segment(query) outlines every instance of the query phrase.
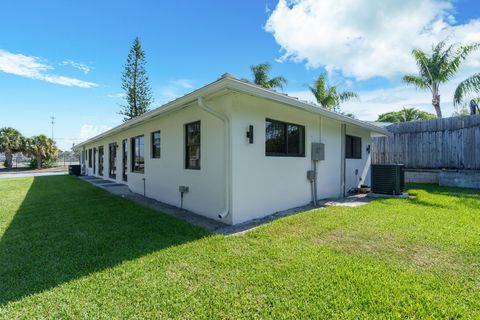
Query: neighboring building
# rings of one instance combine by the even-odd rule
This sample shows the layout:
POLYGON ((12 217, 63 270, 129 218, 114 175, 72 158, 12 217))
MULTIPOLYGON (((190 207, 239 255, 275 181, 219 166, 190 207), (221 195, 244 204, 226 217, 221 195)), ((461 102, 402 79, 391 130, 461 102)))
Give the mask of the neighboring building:
POLYGON ((82 169, 85 174, 104 178, 128 185, 131 190, 162 202, 167 203, 228 224, 236 224, 283 210, 307 204, 312 201, 314 186, 307 178, 307 172, 317 166, 317 199, 342 197, 348 190, 370 182, 370 148, 372 135, 387 134, 382 128, 347 117, 235 78, 225 73, 220 79, 186 95, 77 145, 76 149, 82 152, 82 169), (324 152, 324 160, 312 162, 312 143, 316 143, 319 159, 324 152), (184 193, 182 202, 180 190, 182 186, 188 187, 188 192, 184 193))

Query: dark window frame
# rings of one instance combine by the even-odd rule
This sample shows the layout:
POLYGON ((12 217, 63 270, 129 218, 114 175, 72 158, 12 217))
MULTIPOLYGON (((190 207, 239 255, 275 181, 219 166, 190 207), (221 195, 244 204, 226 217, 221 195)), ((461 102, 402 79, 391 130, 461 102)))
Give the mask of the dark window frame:
POLYGON ((266 118, 265 123, 265 155, 273 157, 306 157, 305 150, 305 143, 306 145, 305 136, 305 126, 293 123, 286 122, 269 118, 266 118), (269 152, 267 149, 267 133, 268 127, 267 122, 270 122, 279 125, 283 126, 283 144, 284 152, 269 152), (293 126, 300 129, 300 141, 298 146, 299 152, 297 153, 293 153, 289 152, 288 129, 289 126, 293 126))
POLYGON ((98 175, 103 176, 104 174, 104 146, 99 146, 98 149, 98 162, 99 160, 98 169, 98 175))
POLYGON ((128 181, 128 139, 123 139, 122 142, 122 178, 124 182, 128 181))
POLYGON ((91 147, 88 151, 88 167, 91 168, 92 168, 93 159, 92 158, 92 151, 91 147))
POLYGON ((348 159, 362 159, 362 138, 357 136, 350 135, 346 135, 345 138, 345 158, 348 159))
POLYGON ((184 149, 185 155, 184 164, 184 168, 190 170, 201 170, 201 122, 200 120, 184 124, 184 149), (189 127, 192 126, 197 126, 198 124, 198 143, 193 143, 189 142, 189 127), (198 147, 198 164, 193 166, 190 162, 190 147, 198 147))
POLYGON ((116 166, 117 154, 117 143, 115 142, 109 144, 109 177, 113 179, 116 179, 116 172, 117 170, 116 166), (113 158, 112 156, 113 154, 113 158))
POLYGON ((97 154, 97 149, 95 148, 93 148, 93 173, 96 174, 97 166, 96 162, 97 154))
POLYGON ((160 159, 161 157, 161 132, 162 131, 158 130, 151 133, 151 158, 154 159, 160 159), (155 136, 157 133, 158 135, 158 146, 155 136), (158 149, 158 155, 156 152, 158 149))
POLYGON ((132 154, 131 163, 131 172, 136 173, 144 174, 145 170, 145 144, 144 135, 140 135, 131 138, 131 156, 132 154), (139 147, 138 149, 139 153, 137 156, 137 146, 141 144, 137 143, 137 139, 139 143, 141 138, 143 144, 143 153, 141 156, 140 152, 142 149, 139 147), (142 168, 140 163, 139 161, 137 166, 137 157, 143 157, 143 166, 142 168))

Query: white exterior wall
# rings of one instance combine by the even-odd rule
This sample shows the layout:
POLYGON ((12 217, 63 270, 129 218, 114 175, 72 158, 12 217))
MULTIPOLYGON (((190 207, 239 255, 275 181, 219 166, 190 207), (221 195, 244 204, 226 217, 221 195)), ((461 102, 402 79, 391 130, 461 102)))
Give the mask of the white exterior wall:
POLYGON ((370 131, 360 128, 355 127, 347 126, 346 134, 359 137, 362 139, 361 152, 362 159, 346 159, 345 187, 346 193, 353 188, 356 188, 363 184, 370 186, 370 173, 371 155, 367 151, 367 146, 372 144, 371 134, 370 131))
MULTIPOLYGON (((313 169, 310 148, 312 141, 325 143, 325 160, 318 162, 318 176, 317 199, 336 198, 342 196, 341 183, 341 122, 269 100, 245 94, 232 92, 204 102, 230 119, 230 146, 231 168, 229 172, 231 190, 229 210, 230 214, 220 221, 229 224, 236 224, 291 208, 308 204, 311 200, 311 186, 306 177, 307 171, 313 169), (265 155, 265 122, 267 118, 305 126, 305 157, 273 157, 265 155), (249 145, 246 134, 249 125, 254 125, 254 143, 249 145)), ((102 178, 111 180, 108 175, 108 144, 117 142, 117 169, 116 182, 123 183, 122 178, 122 139, 128 139, 128 186, 132 191, 143 194, 143 178, 145 178, 146 196, 174 206, 180 206, 179 185, 188 185, 191 191, 184 196, 184 208, 201 215, 218 220, 218 214, 225 210, 228 188, 226 184, 226 157, 224 125, 221 120, 202 110, 196 103, 188 107, 157 118, 98 141, 86 145, 87 154, 86 165, 88 175, 93 175, 93 168, 88 168, 88 149, 104 145, 104 173, 102 178), (189 170, 184 168, 184 124, 201 120, 201 170, 189 170), (145 152, 145 174, 131 173, 131 138, 144 134, 145 152), (151 159, 151 132, 161 130, 161 159, 151 159)), ((346 159, 346 191, 361 184, 370 184, 369 159, 366 148, 371 142, 370 131, 347 125, 347 134, 362 137, 362 160, 346 159), (360 174, 355 175, 356 168, 360 174)), ((98 154, 97 150, 96 165, 98 177, 98 154)))
MULTIPOLYGON (((88 155, 88 149, 104 145, 104 173, 102 178, 115 181, 119 183, 126 183, 132 191, 140 194, 144 194, 143 179, 145 177, 145 190, 146 196, 168 204, 180 207, 180 193, 178 189, 180 185, 189 186, 189 192, 184 195, 183 208, 201 215, 218 220, 218 213, 225 209, 225 195, 226 191, 225 180, 225 168, 224 127, 222 121, 202 110, 195 104, 165 116, 160 117, 92 143, 85 145, 88 155), (184 124, 201 120, 201 170, 185 169, 184 124), (144 174, 131 172, 131 138, 140 135, 144 135, 145 153, 145 167, 144 174), (117 142, 117 166, 116 179, 109 178, 108 171, 109 156, 108 145, 113 142, 117 142), (151 157, 151 132, 161 130, 161 158, 155 159, 151 157), (122 177, 122 139, 128 139, 128 182, 123 182, 122 177)), ((208 102, 215 107, 228 105, 228 98, 224 96, 208 102)), ((88 161, 86 161, 87 175, 93 175, 93 167, 88 169, 88 161)), ((231 223, 231 216, 221 220, 226 223, 231 223)), ((96 164, 97 172, 94 176, 98 176, 98 152, 97 150, 96 164)))
MULTIPOLYGON (((306 177, 307 171, 313 169, 311 158, 311 142, 321 142, 325 144, 325 160, 318 162, 317 169, 317 199, 336 198, 342 196, 341 181, 341 163, 342 159, 341 148, 341 123, 337 121, 278 103, 256 97, 240 94, 236 94, 233 104, 232 129, 232 161, 233 223, 239 223, 287 209, 308 204, 311 200, 311 186, 306 177), (265 122, 266 118, 305 126, 305 157, 274 157, 265 155, 265 122), (249 144, 245 134, 249 125, 254 125, 254 144, 249 144)), ((355 160, 347 159, 345 172, 346 192, 355 185, 370 184, 369 162, 370 158, 365 149, 367 145, 371 144, 370 131, 347 125, 347 134, 356 135, 362 137, 362 159, 355 160), (356 168, 359 172, 358 176, 354 176, 356 168)))
POLYGON ((323 142, 325 146, 325 161, 320 161, 318 167, 318 198, 338 197, 340 193, 340 158, 341 150, 340 123, 300 110, 267 100, 244 95, 236 95, 234 99, 234 113, 232 121, 232 137, 233 173, 232 178, 234 223, 238 223, 270 214, 283 210, 307 204, 311 201, 311 187, 306 175, 308 170, 312 170, 312 162, 310 156, 310 146, 312 142, 323 142), (265 122, 266 118, 297 124, 305 126, 306 153, 305 157, 274 157, 265 155, 265 122), (254 144, 249 144, 245 136, 249 124, 254 126, 254 144))

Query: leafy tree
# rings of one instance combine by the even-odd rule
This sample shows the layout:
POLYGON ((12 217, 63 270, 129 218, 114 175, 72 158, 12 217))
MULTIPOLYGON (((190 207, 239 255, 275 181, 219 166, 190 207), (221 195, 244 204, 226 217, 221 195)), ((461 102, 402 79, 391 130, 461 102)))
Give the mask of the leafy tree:
POLYGON ((389 122, 393 123, 400 122, 405 122, 421 120, 427 120, 436 118, 435 114, 430 113, 414 108, 403 108, 402 110, 398 111, 384 113, 379 115, 377 121, 380 122, 389 122))
POLYGON ((23 151, 24 145, 24 139, 19 131, 11 127, 4 127, 0 129, 0 152, 4 152, 5 154, 7 167, 12 168, 12 159, 14 153, 23 151))
POLYGON ((148 107, 153 101, 149 80, 145 67, 146 63, 145 57, 145 53, 142 48, 139 38, 136 37, 127 58, 127 61, 122 74, 122 88, 125 92, 126 96, 126 105, 123 105, 120 114, 124 115, 124 121, 127 121, 140 115, 148 111, 148 107))
POLYGON ((447 82, 455 76, 463 62, 471 52, 480 48, 479 44, 456 46, 458 45, 448 45, 443 41, 432 47, 432 53, 428 54, 419 49, 412 50, 412 55, 415 60, 419 70, 419 75, 404 75, 403 81, 420 89, 430 89, 432 96, 432 106, 434 107, 437 117, 441 118, 442 114, 440 104, 440 85, 447 82))
POLYGON ((480 73, 477 73, 461 82, 457 87, 454 94, 454 105, 456 106, 462 103, 468 94, 472 94, 473 93, 477 94, 480 93, 480 73))
POLYGON ((28 155, 35 158, 36 164, 38 169, 42 168, 44 162, 49 161, 53 159, 57 156, 59 150, 56 146, 55 141, 51 139, 44 135, 37 135, 39 136, 34 136, 30 138, 26 139, 26 151, 28 155))
POLYGON ((317 101, 323 108, 343 114, 347 115, 352 117, 353 115, 341 112, 340 107, 341 103, 354 99, 358 99, 359 97, 357 93, 349 91, 337 92, 337 86, 327 84, 327 78, 326 74, 322 73, 313 84, 309 88, 312 93, 315 97, 317 101))
POLYGON ((254 83, 268 89, 277 88, 283 89, 283 86, 287 83, 287 79, 281 76, 279 76, 269 79, 269 74, 271 70, 271 65, 267 63, 262 63, 264 64, 252 65, 251 69, 254 79, 254 83))

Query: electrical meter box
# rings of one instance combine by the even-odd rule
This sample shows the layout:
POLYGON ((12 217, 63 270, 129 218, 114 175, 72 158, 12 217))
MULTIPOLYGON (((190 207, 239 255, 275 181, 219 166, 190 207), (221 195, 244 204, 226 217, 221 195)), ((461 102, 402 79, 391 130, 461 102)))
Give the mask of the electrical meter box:
POLYGON ((323 143, 317 143, 315 142, 311 144, 311 159, 314 161, 320 161, 325 159, 325 147, 323 143))

